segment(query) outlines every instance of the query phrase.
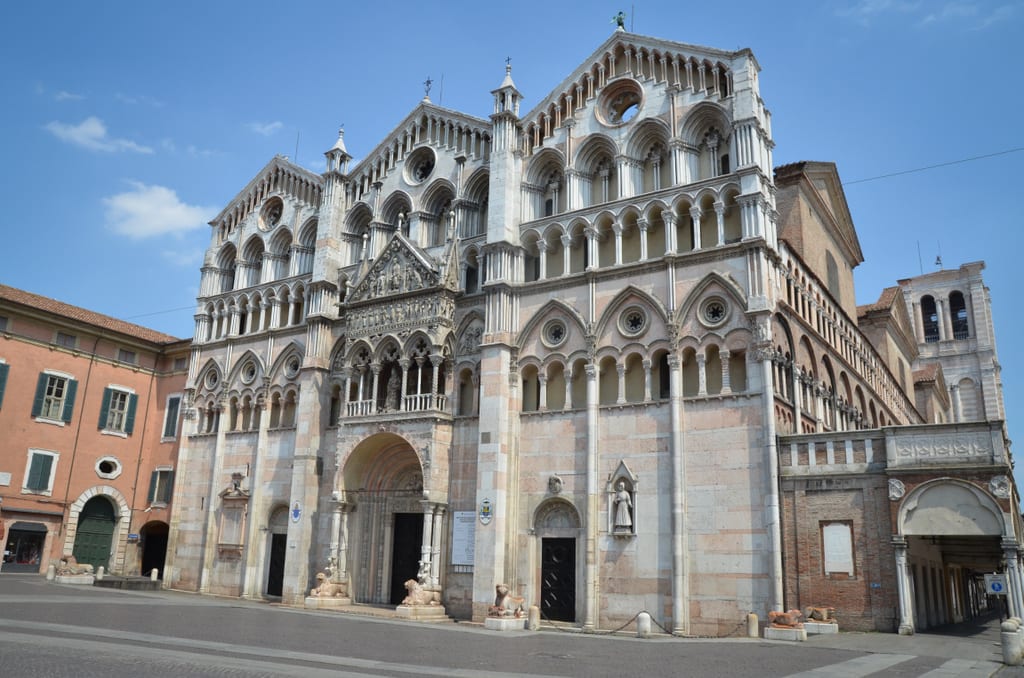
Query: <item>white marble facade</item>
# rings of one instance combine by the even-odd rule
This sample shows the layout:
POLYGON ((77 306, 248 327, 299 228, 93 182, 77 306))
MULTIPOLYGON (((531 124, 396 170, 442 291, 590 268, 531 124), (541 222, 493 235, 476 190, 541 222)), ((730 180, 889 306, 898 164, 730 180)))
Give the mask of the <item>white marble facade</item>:
MULTIPOLYGON (((329 567, 356 603, 396 603, 403 581, 417 577, 453 617, 483 619, 500 581, 553 619, 592 629, 616 627, 644 609, 676 633, 730 634, 748 613, 782 608, 782 584, 776 436, 779 314, 801 323, 792 290, 811 290, 813 276, 778 240, 770 119, 757 84, 760 67, 749 50, 725 51, 616 32, 528 112, 507 66, 486 119, 445 109, 424 98, 365 159, 353 161, 340 134, 319 176, 276 156, 216 217, 202 275, 189 384, 191 433, 183 445, 166 579, 170 587, 303 603, 317 572, 329 567), (245 511, 231 509, 232 474, 241 474, 245 511)), ((913 423, 883 380, 864 378, 863 390, 885 423, 913 423)))

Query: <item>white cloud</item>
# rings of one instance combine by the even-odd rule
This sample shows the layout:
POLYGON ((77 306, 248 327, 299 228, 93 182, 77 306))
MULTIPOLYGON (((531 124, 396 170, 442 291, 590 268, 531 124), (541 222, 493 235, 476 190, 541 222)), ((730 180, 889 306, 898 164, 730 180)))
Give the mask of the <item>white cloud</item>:
POLYGON ((54 99, 59 102, 62 101, 77 100, 81 100, 85 98, 84 95, 69 92, 64 90, 59 90, 54 95, 54 99))
POLYGON ((139 182, 130 182, 132 190, 103 199, 106 209, 106 226, 118 234, 138 239, 168 234, 179 235, 192 230, 204 227, 216 213, 216 208, 190 205, 181 201, 173 189, 156 185, 146 185, 139 182))
POLYGON ((938 10, 928 13, 920 22, 921 26, 946 23, 954 23, 972 30, 983 30, 995 24, 1005 22, 1011 19, 1015 11, 1015 7, 1011 5, 1000 5, 989 10, 976 3, 957 1, 944 3, 938 10))
POLYGON ((841 7, 836 10, 837 14, 842 17, 850 18, 863 25, 869 25, 875 18, 885 14, 896 13, 909 13, 914 11, 920 6, 920 2, 912 0, 858 0, 852 4, 841 7))
POLYGON ((106 127, 102 121, 94 116, 90 116, 78 125, 67 124, 55 121, 49 123, 44 127, 59 139, 77 146, 91 150, 110 152, 128 151, 146 154, 153 153, 153 149, 149 147, 140 145, 130 140, 109 137, 106 127))
POLYGON ((950 25, 969 30, 982 30, 1012 17, 1015 11, 1015 5, 1005 4, 989 9, 984 2, 973 0, 949 0, 942 3, 917 0, 857 0, 840 7, 835 11, 838 16, 849 19, 865 27, 869 26, 876 21, 890 21, 899 16, 903 16, 911 23, 920 28, 942 25, 950 25))
POLYGON ((267 123, 251 122, 245 126, 252 132, 264 136, 270 136, 275 133, 283 127, 283 123, 279 121, 275 121, 267 123))

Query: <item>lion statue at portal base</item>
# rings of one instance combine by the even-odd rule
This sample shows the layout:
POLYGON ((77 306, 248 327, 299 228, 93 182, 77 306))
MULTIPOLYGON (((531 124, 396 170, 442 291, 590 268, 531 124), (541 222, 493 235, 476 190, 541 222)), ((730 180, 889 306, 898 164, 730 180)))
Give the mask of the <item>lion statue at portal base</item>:
POLYGON ((523 597, 511 595, 508 585, 503 583, 495 585, 496 592, 495 603, 488 609, 488 616, 495 617, 511 617, 520 618, 526 614, 525 601, 523 597))
POLYGON ((773 628, 781 628, 785 629, 794 628, 798 629, 803 628, 803 623, 799 620, 804 614, 799 610, 794 609, 787 612, 769 611, 768 616, 769 625, 773 628))
POLYGON ((414 579, 409 579, 404 584, 408 594, 403 600, 401 604, 408 606, 420 606, 425 605, 436 606, 440 605, 439 592, 424 589, 418 580, 414 579))
POLYGON ((76 558, 72 553, 67 553, 63 555, 55 569, 55 575, 62 576, 90 574, 94 574, 94 568, 92 564, 84 563, 78 563, 76 558))
POLYGON ((311 590, 310 597, 347 597, 347 585, 344 583, 331 582, 325 572, 319 572, 316 576, 317 586, 311 590))
POLYGON ((810 621, 824 623, 837 623, 834 607, 814 607, 812 606, 805 609, 805 617, 810 621))

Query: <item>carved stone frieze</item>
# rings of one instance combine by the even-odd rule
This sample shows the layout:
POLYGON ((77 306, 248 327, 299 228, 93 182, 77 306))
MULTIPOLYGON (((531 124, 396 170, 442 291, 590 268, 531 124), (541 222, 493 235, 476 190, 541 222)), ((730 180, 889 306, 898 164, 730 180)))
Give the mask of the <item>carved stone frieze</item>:
POLYGON ((440 327, 451 328, 455 305, 454 299, 449 296, 440 294, 399 299, 383 304, 351 309, 347 312, 347 328, 349 337, 371 336, 389 333, 399 333, 418 328, 436 329, 440 327))
POLYGON ((888 495, 891 500, 897 500, 901 498, 905 495, 906 491, 905 485, 901 480, 893 478, 888 480, 888 495))
POLYGON ((1008 477, 1004 475, 999 475, 992 478, 989 483, 989 490, 996 497, 1005 499, 1010 497, 1010 483, 1008 477))
POLYGON ((440 275, 422 256, 417 253, 401 237, 394 237, 360 281, 355 286, 348 298, 351 303, 412 292, 423 289, 435 287, 439 284, 440 275))
POLYGON ((978 461, 989 460, 993 453, 991 436, 986 432, 963 432, 954 434, 947 433, 935 434, 922 434, 899 436, 895 439, 896 464, 924 464, 947 463, 953 460, 966 461, 978 461))

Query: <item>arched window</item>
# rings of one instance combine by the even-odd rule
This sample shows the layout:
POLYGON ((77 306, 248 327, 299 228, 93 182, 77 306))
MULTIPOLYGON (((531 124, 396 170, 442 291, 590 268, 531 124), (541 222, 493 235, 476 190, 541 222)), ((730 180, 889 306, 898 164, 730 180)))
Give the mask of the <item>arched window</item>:
POLYGON ((935 300, 932 296, 928 295, 921 298, 920 306, 921 308, 921 319, 923 326, 925 342, 932 343, 939 341, 939 329, 938 318, 935 300))
POLYGON ((952 322, 953 336, 954 340, 963 340, 969 338, 970 331, 966 306, 963 294, 958 291, 953 291, 949 297, 949 305, 952 322))

